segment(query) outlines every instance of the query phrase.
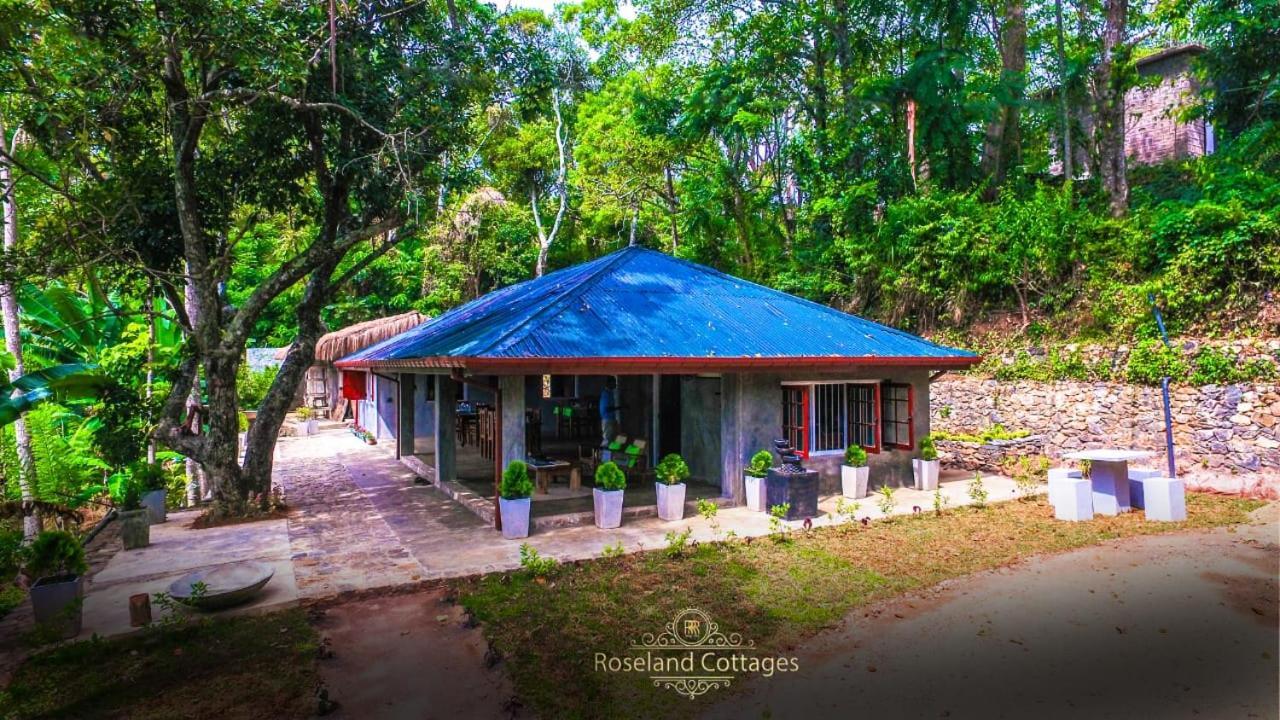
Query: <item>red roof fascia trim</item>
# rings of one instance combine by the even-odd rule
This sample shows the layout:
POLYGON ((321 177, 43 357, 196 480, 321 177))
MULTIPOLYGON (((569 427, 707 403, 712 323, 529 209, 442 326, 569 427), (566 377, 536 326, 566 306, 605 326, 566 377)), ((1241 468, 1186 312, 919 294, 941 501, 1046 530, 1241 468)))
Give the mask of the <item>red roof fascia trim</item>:
POLYGON ((903 367, 936 369, 964 368, 981 363, 982 357, 932 357, 926 356, 892 357, 872 356, 850 357, 817 356, 813 357, 734 357, 730 358, 646 357, 560 358, 429 357, 387 361, 360 360, 340 361, 335 364, 340 368, 431 369, 461 368, 479 374, 540 374, 550 372, 589 374, 593 372, 604 374, 634 372, 651 372, 656 369, 676 371, 703 372, 745 370, 769 368, 799 370, 842 369, 852 367, 903 367))

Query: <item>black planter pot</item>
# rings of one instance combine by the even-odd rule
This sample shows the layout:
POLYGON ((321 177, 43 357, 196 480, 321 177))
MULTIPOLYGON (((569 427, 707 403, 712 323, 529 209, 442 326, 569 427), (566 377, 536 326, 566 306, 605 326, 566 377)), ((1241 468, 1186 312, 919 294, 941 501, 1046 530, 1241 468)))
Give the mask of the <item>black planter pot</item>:
POLYGON ((770 469, 766 479, 766 511, 777 505, 789 504, 789 510, 784 519, 790 521, 816 517, 818 513, 818 497, 819 473, 813 469, 800 472, 782 472, 777 469, 770 469))

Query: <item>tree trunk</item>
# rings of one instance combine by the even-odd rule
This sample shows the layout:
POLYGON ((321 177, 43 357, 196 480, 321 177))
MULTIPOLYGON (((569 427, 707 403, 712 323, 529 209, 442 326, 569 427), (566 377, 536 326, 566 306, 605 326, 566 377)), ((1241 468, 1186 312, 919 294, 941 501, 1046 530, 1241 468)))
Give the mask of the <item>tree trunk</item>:
POLYGON ((1128 208, 1127 164, 1125 154, 1125 92, 1123 70, 1127 20, 1127 0, 1108 0, 1101 57, 1095 76, 1096 117, 1096 131, 1102 187, 1108 194, 1111 214, 1116 217, 1126 215, 1128 208))
POLYGON ((1020 162, 1020 110, 1025 82, 1027 29, 1023 0, 1006 0, 1004 16, 1002 24, 1000 49, 1002 61, 1002 84, 1009 97, 1001 99, 1000 107, 996 116, 988 125, 983 148, 982 169, 993 189, 1002 184, 1010 167, 1015 166, 1020 162))
POLYGON ((1068 102, 1069 84, 1069 75, 1065 51, 1064 29, 1063 0, 1055 0, 1056 46, 1057 61, 1059 68, 1059 109, 1062 138, 1063 166, 1063 174, 1065 179, 1070 180, 1074 178, 1073 165, 1074 160, 1071 139, 1071 126, 1068 102))
MULTIPOLYGON (((14 423, 16 446, 18 461, 18 479, 23 507, 23 533, 25 539, 33 538, 41 530, 41 520, 34 506, 36 481, 36 468, 31 436, 23 418, 19 417, 14 423)), ((7 281, 0 283, 0 311, 3 315, 6 350, 13 356, 14 366, 8 374, 11 382, 25 373, 20 328, 18 303, 13 283, 7 281)), ((18 219, 15 181, 8 161, 0 158, 0 201, 3 223, 3 251, 6 256, 15 252, 18 240, 18 219)), ((17 150, 18 130, 13 130, 12 139, 6 144, 7 130, 0 119, 0 148, 8 156, 17 150)))
POLYGON ((531 188, 531 207, 539 240, 539 250, 535 272, 535 277, 540 277, 544 274, 549 251, 557 236, 567 209, 568 200, 567 171, 568 160, 567 153, 567 142, 561 110, 558 89, 553 89, 552 94, 554 116, 556 120, 555 133, 558 156, 558 169, 556 183, 559 199, 559 205, 552 227, 548 233, 544 231, 537 202, 537 188, 531 188))
POLYGON ((330 290, 329 279, 336 266, 335 262, 315 270, 307 281, 302 300, 295 313, 298 325, 298 333, 270 388, 259 407, 257 416, 247 435, 246 448, 242 471, 249 486, 265 500, 270 494, 276 440, 297 388, 314 361, 317 342, 324 332, 321 311, 327 302, 330 290))

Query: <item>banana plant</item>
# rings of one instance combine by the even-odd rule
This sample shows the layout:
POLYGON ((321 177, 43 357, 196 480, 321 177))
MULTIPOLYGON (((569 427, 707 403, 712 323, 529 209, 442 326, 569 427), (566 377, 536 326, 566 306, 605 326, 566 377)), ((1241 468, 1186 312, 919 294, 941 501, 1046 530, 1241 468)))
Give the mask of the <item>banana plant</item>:
MULTIPOLYGON (((86 363, 67 363, 27 373, 11 381, 0 381, 0 427, 4 427, 18 419, 21 415, 45 401, 52 399, 61 401, 94 399, 111 383, 110 379, 98 373, 96 366, 86 363)), ((7 371, 14 366, 13 357, 7 353, 0 353, 0 371, 5 371, 3 377, 7 377, 7 371)))

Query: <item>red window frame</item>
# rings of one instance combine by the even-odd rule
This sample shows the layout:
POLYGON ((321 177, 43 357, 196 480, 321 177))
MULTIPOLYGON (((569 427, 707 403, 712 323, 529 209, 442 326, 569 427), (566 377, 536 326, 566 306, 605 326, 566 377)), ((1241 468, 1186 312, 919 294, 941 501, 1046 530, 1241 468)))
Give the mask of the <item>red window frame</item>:
MULTIPOLYGON (((887 389, 905 388, 906 392, 905 405, 906 414, 904 419, 900 419, 896 411, 891 416, 888 410, 889 403, 901 404, 902 400, 891 397, 886 393, 881 396, 880 413, 880 424, 881 428, 890 423, 900 427, 905 425, 907 440, 906 444, 882 442, 885 448, 889 448, 910 450, 914 449, 914 429, 912 420, 913 416, 914 392, 912 385, 901 383, 884 383, 883 387, 887 389)), ((894 435, 899 436, 900 432, 894 435)))
POLYGON ((854 418, 852 399, 847 400, 848 406, 846 410, 847 418, 846 437, 854 439, 867 453, 879 453, 881 449, 882 431, 882 415, 880 385, 865 383, 846 383, 848 393, 850 388, 868 388, 872 389, 871 408, 873 416, 870 423, 873 429, 874 438, 874 445, 861 445, 861 439, 855 428, 857 424, 854 418))
POLYGON ((791 385, 784 385, 782 400, 782 426, 783 436, 788 440, 799 455, 806 458, 809 456, 809 390, 807 386, 791 385), (794 415, 798 410, 798 425, 794 415))

